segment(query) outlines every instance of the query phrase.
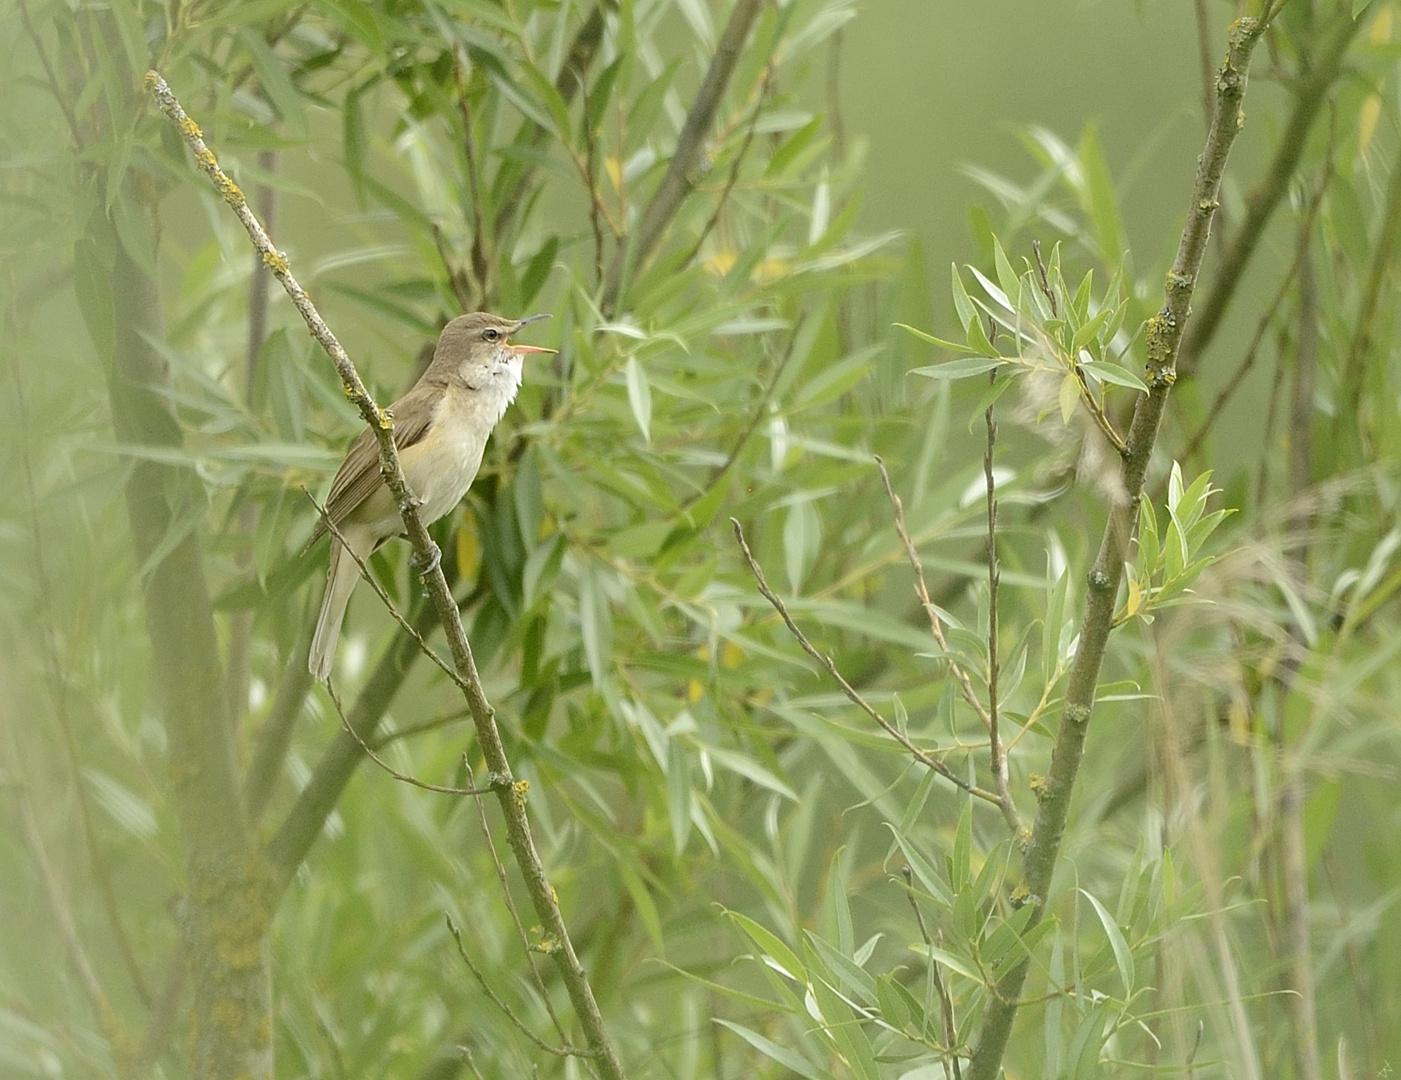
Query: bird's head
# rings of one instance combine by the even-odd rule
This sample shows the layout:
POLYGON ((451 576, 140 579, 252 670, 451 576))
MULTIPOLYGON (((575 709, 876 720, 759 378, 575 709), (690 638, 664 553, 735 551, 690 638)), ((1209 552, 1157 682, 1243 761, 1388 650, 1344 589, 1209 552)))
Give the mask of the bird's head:
POLYGON ((480 389, 495 383, 509 384, 508 397, 513 399, 522 377, 523 358, 529 353, 552 354, 555 350, 540 347, 510 343, 510 337, 526 325, 548 317, 545 313, 515 320, 484 312, 473 312, 455 318, 444 327, 436 347, 432 365, 460 378, 472 387, 480 389))

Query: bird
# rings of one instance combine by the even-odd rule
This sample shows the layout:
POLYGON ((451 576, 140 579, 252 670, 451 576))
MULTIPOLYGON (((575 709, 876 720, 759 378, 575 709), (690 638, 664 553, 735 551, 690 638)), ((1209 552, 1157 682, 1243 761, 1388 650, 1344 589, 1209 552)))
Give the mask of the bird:
MULTIPOLYGON (((413 387, 389 407, 395 444, 407 486, 418 501, 421 521, 427 526, 449 513, 464 497, 477 474, 488 437, 515 398, 522 383, 524 357, 533 353, 555 353, 553 349, 509 343, 512 334, 549 315, 541 314, 513 320, 485 312, 473 312, 453 318, 442 330, 431 361, 413 387)), ((332 536, 325 590, 309 651, 308 670, 318 681, 328 681, 346 609, 360 572, 353 554, 363 562, 383 543, 403 532, 401 513, 380 472, 379 449, 374 433, 367 426, 352 445, 334 477, 322 516, 315 525, 308 548, 334 525, 340 537, 332 536)))

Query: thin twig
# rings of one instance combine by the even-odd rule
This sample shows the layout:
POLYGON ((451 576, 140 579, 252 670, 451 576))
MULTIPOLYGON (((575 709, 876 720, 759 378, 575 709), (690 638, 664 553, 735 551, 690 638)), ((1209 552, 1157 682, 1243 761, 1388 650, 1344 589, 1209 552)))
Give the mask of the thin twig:
POLYGON ((467 84, 464 73, 465 55, 460 42, 454 42, 454 75, 458 98, 458 104, 464 131, 463 149, 466 162, 473 228, 471 251, 471 263, 480 302, 464 304, 465 310, 472 310, 479 306, 485 306, 485 299, 491 288, 488 278, 494 263, 486 247, 495 239, 488 234, 483 207, 478 159, 475 146, 474 121, 467 84))
POLYGON ((1058 299, 1049 283, 1047 269, 1042 256, 1041 247, 1039 239, 1032 239, 1032 246, 1035 257, 1038 287, 1049 303, 1053 317, 1059 318, 1058 299))
POLYGON ((372 761, 393 778, 409 785, 433 792, 452 795, 469 795, 476 796, 493 793, 495 789, 494 785, 483 788, 459 788, 436 785, 421 781, 414 777, 396 770, 381 758, 376 753, 354 728, 347 718, 338 695, 328 681, 327 692, 332 701, 343 727, 372 761))
POLYGON ((486 816, 482 800, 479 796, 476 800, 480 826, 501 890, 503 898, 527 960, 537 992, 558 1034, 567 1043, 564 1027, 554 1007, 535 960, 538 949, 533 946, 514 901, 504 866, 501 861, 486 816))
POLYGON ((39 502, 30 449, 31 418, 18 350, 9 348, 15 401, 21 433, 20 454, 28 515, 30 519, 34 579, 38 582, 39 636, 42 641, 46 673, 70 783, 78 808, 80 821, 93 872, 120 955, 140 1002, 149 1008, 153 999, 122 918, 110 864, 99 840, 69 706, 68 677, 60 652, 60 636, 52 608, 52 589, 45 556, 46 547, 38 511, 39 502))
POLYGON ((662 180, 643 212, 636 232, 620 241, 609 268, 601 306, 605 315, 611 317, 619 301, 625 278, 643 265, 694 185, 694 174, 701 161, 703 146, 753 23, 765 0, 736 0, 725 29, 677 140, 674 151, 662 180))
MULTIPOLYGON (((43 885, 50 913, 58 928, 103 1036, 113 1049, 130 1045, 79 933, 69 900, 69 894, 49 857, 29 791, 24 781, 13 784, 19 807, 22 831, 43 885)), ((0 723, 4 733, 0 738, 0 752, 6 771, 11 777, 20 778, 30 775, 21 762, 13 731, 13 722, 7 715, 0 723)), ((126 1071, 119 1067, 119 1076, 126 1071)))
MULTIPOLYGON (((623 1080, 624 1071, 584 968, 580 962, 538 852, 525 809, 528 783, 515 781, 495 719, 495 711, 487 697, 455 601, 441 566, 441 554, 418 516, 418 502, 405 481, 394 440, 392 418, 371 398, 354 366, 291 271, 285 255, 274 248, 237 186, 223 173, 194 121, 190 120, 158 72, 147 72, 147 87, 195 155, 196 161, 237 215, 268 266, 283 285, 312 332, 334 362, 347 395, 358 408, 379 442, 382 477, 397 505, 419 563, 432 568, 422 576, 448 642, 493 788, 505 820, 508 838, 531 901, 552 945, 551 954, 604 1080, 623 1080)), ((278 871, 291 876, 285 864, 278 871)))
MULTIPOLYGON (((1000 805, 1009 827, 1020 839, 1023 827, 1010 791, 1008 782, 1006 752, 1000 737, 999 678, 999 602, 1000 568, 997 551, 997 526, 998 508, 993 463, 998 428, 995 420, 994 405, 990 404, 985 413, 987 441, 984 459, 984 470, 986 489, 987 527, 986 548, 989 588, 988 659, 988 727, 991 770, 1000 805)), ((990 382, 995 382, 997 373, 995 369, 989 373, 990 382)))
POLYGON ((434 731, 455 722, 470 718, 470 711, 463 708, 418 723, 405 726, 385 733, 372 740, 370 744, 374 749, 379 750, 397 741, 434 731))
POLYGON ((1316 186, 1306 210, 1293 260, 1265 311, 1258 322, 1244 356, 1225 386, 1219 392, 1205 418, 1188 441, 1178 458, 1183 461, 1193 458, 1216 421, 1253 366, 1266 333, 1307 257, 1313 223, 1331 179, 1334 158, 1330 154, 1321 182, 1316 186))
POLYGON ((445 922, 456 943, 459 954, 475 978, 479 986, 496 1006, 526 1038, 543 1051, 559 1057, 573 1056, 590 1057, 593 1053, 568 1045, 558 1047, 551 1045, 538 1036, 523 1020, 518 1017, 508 1004, 497 995, 468 953, 459 930, 449 914, 444 913, 445 922))
POLYGON ((742 527, 736 518, 730 518, 738 545, 762 595, 773 606, 804 651, 822 666, 839 686, 846 697, 876 723, 918 761, 969 794, 994 804, 998 804, 997 796, 962 779, 943 762, 917 746, 858 693, 839 671, 831 657, 818 651, 793 619, 785 604, 770 588, 761 567, 753 555, 744 536, 742 527))
POLYGON ((774 62, 771 57, 765 66, 757 101, 752 111, 743 141, 732 164, 725 184, 720 193, 714 209, 682 265, 687 266, 697 257, 705 241, 718 223, 727 201, 735 186, 756 132, 757 126, 767 100, 775 70, 774 62))
POLYGON ((938 610, 930 597, 920 557, 907 529, 902 500, 894 491, 883 459, 877 455, 875 458, 887 496, 893 506, 896 531, 904 547, 907 558, 915 576, 915 591, 929 621, 931 631, 942 651, 948 658, 949 669, 959 684, 964 698, 977 714, 985 727, 991 727, 990 714, 978 696, 966 671, 952 656, 952 652, 946 637, 938 610))
MULTIPOLYGON (((1360 448, 1367 445, 1367 429, 1360 421, 1360 410, 1369 362, 1372 358, 1378 315, 1384 298, 1394 297, 1394 288, 1386 288, 1391 268, 1401 246, 1401 154, 1393 163, 1387 191, 1383 221, 1373 252, 1357 313, 1352 323, 1354 327, 1341 375, 1343 407, 1335 418, 1335 430, 1341 439, 1348 432, 1360 448)), ((1360 459, 1347 464, 1355 466, 1366 463, 1360 459)))
POLYGON ((604 242, 602 225, 601 196, 597 189, 597 135, 594 124, 588 121, 593 106, 586 81, 582 86, 584 123, 582 132, 585 143, 585 159, 583 173, 590 198, 589 217, 594 243, 594 290, 602 287, 605 270, 604 263, 604 242))
POLYGON ((808 316, 803 313, 790 333, 787 345, 768 382, 756 403, 748 422, 736 439, 724 462, 714 467, 701 489, 682 502, 681 510, 687 510, 706 495, 730 471, 759 424, 769 412, 769 407, 777 384, 793 355, 798 336, 808 316))
POLYGON ((84 146, 83 136, 67 95, 63 94, 60 82, 39 34, 32 21, 26 0, 19 0, 19 8, 22 22, 37 52, 54 98, 63 114, 76 149, 84 146))
MULTIPOLYGON (((1122 458, 1127 452, 1127 446, 1105 411, 1101 402, 1092 392, 1083 369, 1075 357, 1069 357, 1067 366, 1076 379, 1080 392, 1079 397, 1104 435, 1122 458)), ((1039 240, 1032 240, 1036 269, 1036 285, 1049 304, 1053 317, 1059 317, 1059 301, 1049 282, 1047 269, 1043 259, 1039 240)))
POLYGON ((366 561, 354 551, 327 512, 306 487, 302 486, 301 491, 312 504, 335 542, 340 544, 343 552, 351 557, 359 569, 362 579, 369 583, 372 589, 401 629, 410 635, 432 662, 437 666, 465 693, 468 689, 466 681, 429 646, 423 636, 409 622, 399 610, 375 576, 370 571, 366 561))
MULTIPOLYGON (((946 1054, 940 1058, 947 1079, 952 1065, 952 1080, 961 1080, 961 1062, 955 1050, 956 1027, 952 1002, 942 978, 940 965, 931 952, 929 959, 930 971, 939 1001, 946 1054)), ((913 890, 913 871, 906 865, 900 869, 907 885, 906 894, 915 916, 923 942, 929 950, 934 948, 934 943, 913 890)))
POLYGON ((1103 406, 1091 389, 1083 369, 1074 357, 1070 359, 1070 369, 1077 381, 1080 392, 1079 397, 1099 428, 1122 459, 1128 454, 1128 446, 1124 438, 1120 435, 1105 411, 1103 406))
MULTIPOLYGON (((1195 314, 1191 331, 1181 343, 1179 365, 1182 375, 1191 375, 1219 328, 1269 222, 1288 189, 1308 142, 1308 135, 1319 110, 1329 98, 1329 92, 1340 73, 1349 44, 1366 22, 1364 10, 1355 19, 1345 5, 1336 13, 1331 35, 1326 40, 1295 94, 1294 108, 1277 142, 1276 152, 1261 183, 1249 194, 1243 219, 1226 243, 1212 286, 1195 314)), ((1219 115, 1219 103, 1212 116, 1219 115)))

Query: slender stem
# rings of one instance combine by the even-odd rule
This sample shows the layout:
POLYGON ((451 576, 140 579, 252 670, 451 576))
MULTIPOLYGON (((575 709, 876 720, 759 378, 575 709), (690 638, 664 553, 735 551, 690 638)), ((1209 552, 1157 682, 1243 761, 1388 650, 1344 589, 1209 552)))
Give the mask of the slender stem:
POLYGON ((1368 373, 1368 361, 1372 359, 1377 317, 1382 307, 1381 300, 1394 292, 1385 288, 1391 268, 1401 247, 1401 154, 1397 154, 1387 189, 1385 214, 1381 231, 1374 249, 1342 374, 1342 389, 1344 402, 1335 419, 1335 432, 1339 442, 1346 438, 1357 449, 1356 460, 1347 463, 1355 467, 1364 464, 1367 456, 1364 450, 1366 433, 1359 414, 1368 373))
MULTIPOLYGON (((1008 784, 1006 752, 1000 737, 999 686, 1000 665, 999 654, 999 602, 1000 568, 997 550, 998 505, 993 464, 998 429, 993 405, 989 404, 985 414, 987 441, 984 463, 986 491, 987 523, 986 551, 989 587, 988 662, 987 682, 988 690, 988 727, 991 770, 1000 804, 1014 833, 1021 833, 1021 824, 1008 784)), ((989 372, 990 381, 995 383, 997 371, 989 372)))
POLYGON ((682 265, 688 265, 696 258, 708 237, 718 223, 728 199, 738 180, 740 172, 756 132, 757 125, 767 101, 775 71, 774 61, 771 57, 765 67, 759 92, 741 145, 732 163, 729 173, 710 217, 702 229, 682 265))
POLYGON ((604 1080, 622 1080, 624 1072, 585 973, 577 955, 535 846, 525 808, 528 782, 514 780, 495 719, 495 712, 485 695, 461 617, 442 569, 440 553, 418 515, 419 502, 407 486, 394 442, 392 417, 376 403, 362 382, 356 368, 293 274, 285 255, 275 249, 236 185, 226 176, 204 142, 199 127, 185 113, 163 79, 155 72, 148 72, 146 83, 164 113, 174 122, 198 163, 241 221, 265 263, 282 284, 307 325, 335 365, 348 398, 355 404, 379 441, 381 474, 400 511, 406 532, 421 565, 431 567, 423 576, 431 602, 444 628, 457 674, 461 679, 487 769, 505 819, 508 838, 531 899, 551 943, 551 951, 604 1080))
POLYGON ((704 141, 711 127, 753 23, 765 0, 736 0, 723 34, 677 140, 676 146, 660 185, 645 209, 635 233, 622 239, 610 264, 601 306, 606 317, 614 315, 626 277, 642 266, 694 185, 694 174, 701 160, 704 141))
POLYGON ((1234 395, 1255 363, 1265 336, 1307 258, 1311 239, 1312 226, 1331 177, 1332 155, 1322 181, 1316 188, 1304 216, 1294 258, 1265 311, 1260 318, 1242 360, 1226 384, 1218 394, 1203 421, 1187 442, 1179 456, 1183 461, 1192 458, 1197 452, 1226 405, 1234 395))
MULTIPOLYGON (((1227 243, 1212 285, 1195 317, 1192 329, 1181 346, 1179 364, 1182 374, 1193 375, 1201 357, 1217 333, 1248 265, 1275 210, 1288 192, 1289 184, 1307 146, 1309 132, 1340 73, 1349 44, 1365 23, 1365 10, 1353 18, 1347 6, 1340 4, 1329 36, 1322 47, 1318 61, 1307 74, 1297 92, 1294 105, 1264 179, 1249 195, 1244 219, 1227 243)), ((1212 116, 1219 115, 1219 100, 1212 116)))
MULTIPOLYGON (((1199 162, 1186 221, 1166 287, 1163 308, 1146 323, 1149 393, 1138 398, 1127 442, 1129 450, 1122 464, 1124 499, 1113 507, 1090 575, 1079 641, 1071 669, 1049 771, 1038 791, 1038 812, 1023 862, 1024 881, 1017 894, 1035 907, 1028 930, 1044 917, 1077 773, 1082 759, 1097 686, 1143 485, 1176 372, 1178 353, 1218 201, 1222 175, 1232 145, 1243 124, 1241 111, 1251 56, 1267 25, 1257 19, 1241 18, 1231 25, 1227 57, 1217 77, 1217 94, 1210 129, 1199 162)), ((997 1080, 1030 963, 1027 957, 1005 971, 986 1000, 979 1037, 972 1054, 969 1080, 997 1080)))
MULTIPOLYGON (((953 1005, 941 975, 940 964, 931 953, 929 957, 930 974, 940 1005, 945 1054, 940 1058, 946 1078, 950 1080, 961 1080, 961 1063, 956 1051, 956 1025, 953 1005)), ((909 866, 904 866, 901 871, 906 883, 906 893, 914 913, 921 937, 926 947, 933 948, 934 944, 923 914, 913 890, 913 872, 909 866)))
MULTIPOLYGON (((883 484, 894 511, 896 529, 915 577, 915 591, 928 620, 933 635, 944 653, 952 654, 938 610, 929 593, 920 556, 907 528, 902 501, 894 491, 883 459, 877 455, 875 460, 881 475, 883 484)), ((989 713, 974 689, 969 674, 957 661, 949 659, 949 667, 960 687, 964 698, 986 727, 990 726, 991 720, 989 713)))
POLYGON ((970 784, 951 770, 944 762, 917 746, 902 732, 869 703, 843 676, 831 657, 818 651, 794 620, 785 603, 771 590, 761 567, 750 550, 738 519, 730 518, 742 554, 755 579, 760 592, 776 610, 788 629, 806 653, 821 665, 839 686, 845 696, 875 722, 916 760, 971 795, 994 804, 999 802, 995 794, 970 784))

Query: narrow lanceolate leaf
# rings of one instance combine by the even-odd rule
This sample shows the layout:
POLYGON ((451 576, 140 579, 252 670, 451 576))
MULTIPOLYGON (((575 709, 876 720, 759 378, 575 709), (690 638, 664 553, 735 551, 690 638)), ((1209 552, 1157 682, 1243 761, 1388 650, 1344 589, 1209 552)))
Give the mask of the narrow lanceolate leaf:
POLYGON ((892 325, 908 332, 921 340, 938 347, 957 352, 967 352, 971 351, 966 345, 939 338, 917 328, 901 322, 897 322, 892 325))
POLYGON ((757 1032, 736 1023, 717 1018, 715 1022, 733 1031, 761 1053, 793 1072, 810 1080, 831 1080, 832 1074, 790 1050, 770 1040, 757 1032))
POLYGON ((911 373, 934 379, 955 380, 982 375, 999 367, 1002 363, 1002 359, 990 357, 969 357, 962 359, 950 361, 943 364, 926 366, 913 369, 911 373))
POLYGON ((1080 365, 1082 369, 1104 382, 1147 393, 1149 389, 1138 376, 1120 365, 1098 361, 1082 361, 1080 365))
POLYGON ((1131 952, 1119 926, 1111 915, 1098 899, 1088 892, 1082 889, 1080 891, 1091 903, 1109 939, 1124 987, 1126 997, 1132 996, 1134 985, 1134 965, 1131 952))
POLYGON ((645 440, 650 444, 650 425, 652 414, 652 404, 650 388, 645 372, 635 356, 629 356, 625 366, 625 374, 629 403, 634 417, 645 440))

